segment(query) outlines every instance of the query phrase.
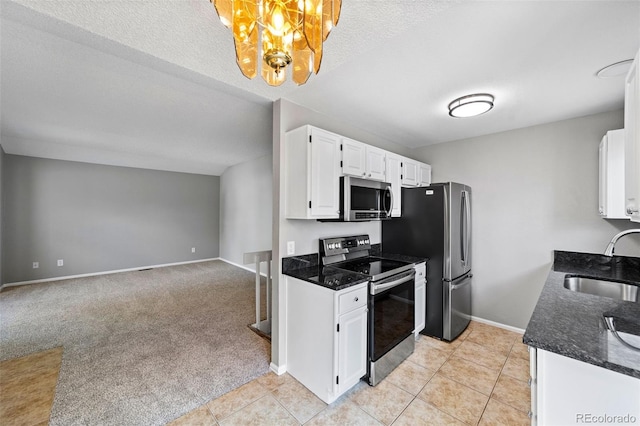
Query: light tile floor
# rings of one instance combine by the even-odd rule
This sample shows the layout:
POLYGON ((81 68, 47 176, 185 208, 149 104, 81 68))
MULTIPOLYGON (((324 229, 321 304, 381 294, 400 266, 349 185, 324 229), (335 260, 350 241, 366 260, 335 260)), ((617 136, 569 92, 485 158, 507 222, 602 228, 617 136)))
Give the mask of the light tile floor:
POLYGON ((270 373, 240 387, 202 406, 171 423, 172 426, 189 425, 380 425, 530 425, 527 414, 530 406, 529 365, 527 348, 522 342, 522 335, 473 321, 467 330, 451 344, 423 336, 417 341, 415 352, 375 388, 361 382, 332 404, 327 405, 288 374, 280 376, 270 373))

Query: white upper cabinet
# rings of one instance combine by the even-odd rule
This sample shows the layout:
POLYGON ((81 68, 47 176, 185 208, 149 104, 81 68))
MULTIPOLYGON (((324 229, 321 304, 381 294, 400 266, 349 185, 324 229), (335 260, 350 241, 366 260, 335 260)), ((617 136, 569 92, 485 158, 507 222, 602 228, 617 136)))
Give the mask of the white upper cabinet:
POLYGON ((340 136, 311 126, 304 126, 286 133, 285 148, 285 216, 290 219, 311 219, 338 218, 339 212, 340 136))
POLYGON ((418 176, 418 185, 421 186, 429 186, 431 183, 431 166, 427 164, 423 163, 419 163, 418 176))
POLYGON ((625 147, 625 206, 626 213, 633 222, 640 222, 640 117, 640 50, 634 60, 625 82, 625 111, 624 115, 625 147))
POLYGON ((431 183, 431 166, 427 164, 419 162, 415 160, 403 157, 402 166, 402 186, 408 187, 425 186, 429 186, 431 183))
POLYGON ((366 176, 366 153, 365 144, 348 138, 342 138, 342 173, 346 175, 357 176, 363 178, 366 176))
POLYGON ((401 205, 402 201, 401 196, 401 179, 402 171, 401 169, 402 157, 398 155, 390 153, 386 153, 386 182, 390 183, 393 196, 393 202, 391 214, 392 217, 401 217, 401 205))
POLYGON ((600 216, 606 219, 628 219, 625 207, 624 178, 625 180, 624 171, 625 167, 624 162, 624 129, 608 131, 607 134, 603 137, 599 147, 599 212, 600 216))
POLYGON ((403 186, 409 186, 413 187, 418 186, 418 182, 419 164, 418 162, 405 157, 402 162, 402 179, 401 181, 403 186))
POLYGON ((385 181, 385 159, 386 151, 348 138, 342 138, 342 173, 346 175, 356 176, 361 178, 381 181, 385 181))
POLYGON ((385 165, 386 151, 372 146, 366 146, 366 152, 367 178, 369 179, 381 181, 386 181, 386 169, 385 165))

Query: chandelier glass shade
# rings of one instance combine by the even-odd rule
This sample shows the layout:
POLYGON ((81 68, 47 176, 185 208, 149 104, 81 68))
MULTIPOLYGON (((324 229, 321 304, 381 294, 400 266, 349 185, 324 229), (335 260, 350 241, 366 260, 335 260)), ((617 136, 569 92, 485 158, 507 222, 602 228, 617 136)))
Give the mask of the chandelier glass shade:
POLYGON ((280 86, 287 78, 287 66, 291 65, 292 80, 299 85, 306 83, 312 72, 317 74, 320 68, 323 52, 323 43, 327 38, 332 28, 338 23, 341 7, 341 0, 210 0, 214 5, 222 23, 232 30, 236 53, 236 61, 241 71, 247 78, 252 79, 260 72, 263 79, 271 86, 280 86))

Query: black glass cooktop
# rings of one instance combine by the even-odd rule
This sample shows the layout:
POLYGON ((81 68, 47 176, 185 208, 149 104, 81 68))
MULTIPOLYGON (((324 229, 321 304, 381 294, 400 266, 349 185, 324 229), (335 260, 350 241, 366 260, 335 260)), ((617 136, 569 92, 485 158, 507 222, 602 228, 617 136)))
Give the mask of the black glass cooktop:
POLYGON ((412 268, 413 264, 409 262, 373 257, 368 257, 339 263, 330 265, 333 267, 358 273, 369 276, 373 280, 375 281, 412 268))

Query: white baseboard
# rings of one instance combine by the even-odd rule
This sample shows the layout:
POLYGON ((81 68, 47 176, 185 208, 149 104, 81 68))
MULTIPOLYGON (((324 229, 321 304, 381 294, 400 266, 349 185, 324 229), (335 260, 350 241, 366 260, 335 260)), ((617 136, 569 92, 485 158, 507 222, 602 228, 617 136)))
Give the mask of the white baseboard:
POLYGON ((201 259, 197 260, 169 263, 145 266, 116 270, 105 271, 90 273, 65 276, 41 279, 17 282, 3 284, 0 288, 25 285, 64 280, 104 275, 126 272, 137 271, 145 269, 149 269, 172 266, 204 262, 216 260, 224 260, 217 257, 215 258, 201 259))
MULTIPOLYGON (((217 258, 220 260, 232 265, 251 272, 255 274, 255 270, 248 267, 231 261, 223 258, 217 258)), ((266 273, 261 271, 260 275, 266 278, 267 274, 266 273)))
POLYGON ((525 330, 523 329, 507 325, 492 321, 477 317, 473 316, 471 316, 471 320, 500 328, 522 334, 524 334, 525 330))
POLYGON ((281 375, 287 372, 286 366, 279 366, 272 362, 270 365, 270 370, 274 372, 277 375, 281 375))

